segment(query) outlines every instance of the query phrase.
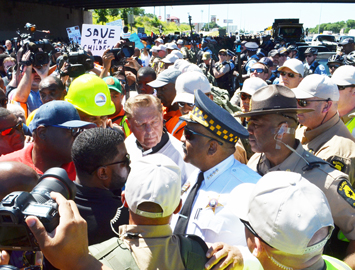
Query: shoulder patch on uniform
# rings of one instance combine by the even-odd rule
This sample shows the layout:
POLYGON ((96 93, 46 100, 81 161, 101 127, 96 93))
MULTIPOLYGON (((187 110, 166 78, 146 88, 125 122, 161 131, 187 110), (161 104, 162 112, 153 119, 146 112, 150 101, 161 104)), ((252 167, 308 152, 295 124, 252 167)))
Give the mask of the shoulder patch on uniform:
POLYGON ((344 180, 343 180, 339 183, 337 191, 354 209, 355 207, 355 192, 351 185, 350 185, 348 181, 344 180))
POLYGON ((330 161, 330 162, 336 169, 340 171, 345 172, 346 166, 345 168, 345 164, 341 161, 334 159, 330 161))

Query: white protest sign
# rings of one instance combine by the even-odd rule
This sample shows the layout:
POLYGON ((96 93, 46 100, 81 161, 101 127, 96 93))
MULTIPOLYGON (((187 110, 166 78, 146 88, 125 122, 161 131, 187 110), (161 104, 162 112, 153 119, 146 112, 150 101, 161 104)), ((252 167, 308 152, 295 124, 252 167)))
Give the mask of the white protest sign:
POLYGON ((79 26, 73 26, 75 27, 70 27, 66 28, 68 36, 68 37, 71 43, 78 43, 80 46, 81 42, 81 37, 80 30, 79 26))
POLYGON ((83 49, 91 51, 93 55, 102 56, 103 52, 108 49, 112 49, 120 39, 122 28, 118 26, 100 25, 83 24, 82 28, 81 45, 83 49))

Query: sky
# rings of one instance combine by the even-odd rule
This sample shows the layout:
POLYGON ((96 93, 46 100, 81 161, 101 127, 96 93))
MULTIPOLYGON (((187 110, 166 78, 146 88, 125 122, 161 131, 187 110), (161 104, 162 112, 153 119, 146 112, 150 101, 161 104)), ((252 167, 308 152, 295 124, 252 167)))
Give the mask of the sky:
MULTIPOLYGON (((164 11, 166 8, 166 15, 179 17, 181 22, 188 22, 188 11, 192 17, 192 23, 202 22, 207 23, 209 15, 217 15, 217 24, 221 26, 228 26, 222 21, 228 19, 234 22, 228 25, 237 25, 239 29, 243 29, 247 31, 261 31, 272 25, 274 19, 285 18, 299 18, 301 23, 303 23, 304 28, 312 28, 321 23, 325 23, 334 22, 351 19, 355 19, 354 14, 355 4, 331 3, 274 3, 270 4, 228 4, 206 5, 170 6, 155 7, 155 15, 160 16, 164 21, 164 11)), ((154 13, 154 7, 144 7, 146 13, 154 13)))

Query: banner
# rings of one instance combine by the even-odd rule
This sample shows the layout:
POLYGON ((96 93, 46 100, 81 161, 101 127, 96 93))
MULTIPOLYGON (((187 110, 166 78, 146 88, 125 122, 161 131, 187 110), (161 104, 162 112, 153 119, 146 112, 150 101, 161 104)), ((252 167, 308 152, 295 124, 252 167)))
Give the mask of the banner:
POLYGON ((103 52, 108 49, 112 49, 117 43, 120 39, 121 32, 123 27, 116 26, 104 25, 99 25, 83 24, 82 28, 81 45, 83 49, 91 51, 93 55, 102 56, 103 52))
POLYGON ((71 43, 78 43, 80 46, 81 42, 81 37, 80 30, 79 26, 73 26, 75 27, 70 27, 66 28, 68 36, 69 39, 71 43))

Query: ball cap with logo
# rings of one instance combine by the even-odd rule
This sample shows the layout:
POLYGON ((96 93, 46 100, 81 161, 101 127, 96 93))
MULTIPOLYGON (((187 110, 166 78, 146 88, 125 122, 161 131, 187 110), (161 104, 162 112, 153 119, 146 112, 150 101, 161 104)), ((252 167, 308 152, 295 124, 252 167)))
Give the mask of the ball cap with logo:
POLYGON ((107 83, 109 89, 112 90, 117 91, 117 92, 122 94, 122 89, 120 81, 115 77, 111 76, 109 76, 102 79, 106 82, 106 85, 107 83))
POLYGON ((201 124, 217 137, 226 142, 234 144, 238 141, 239 138, 248 138, 249 134, 247 130, 228 112, 224 109, 219 106, 210 99, 200 90, 195 90, 195 106, 192 111, 190 111, 188 115, 180 117, 181 120, 192 123, 201 124))
POLYGON ((57 125, 61 127, 72 128, 83 128, 81 127, 89 128, 96 127, 96 125, 90 122, 81 121, 78 113, 74 106, 68 102, 64 101, 55 100, 50 102, 43 104, 37 111, 34 117, 29 126, 29 128, 32 132, 40 126, 50 126, 57 125))
POLYGON ((233 205, 241 205, 241 207, 230 208, 241 220, 250 231, 272 247, 283 252, 295 255, 301 255, 316 252, 320 252, 330 237, 333 230, 334 226, 331 210, 325 195, 319 188, 297 173, 281 171, 270 172, 263 176, 253 188, 244 189, 245 192, 240 196, 234 196, 233 205), (318 231, 324 227, 328 229, 328 234, 319 242, 310 245, 311 240, 318 231), (245 200, 249 201, 249 204, 244 204, 245 200))
POLYGON ((316 97, 321 98, 327 100, 338 101, 340 97, 339 91, 337 85, 327 76, 317 74, 313 74, 305 77, 298 86, 297 88, 292 89, 295 94, 297 99, 306 99, 316 97))
POLYGON ((161 218, 169 216, 174 212, 180 203, 181 187, 181 172, 177 164, 165 155, 158 153, 145 156, 130 165, 131 167, 131 171, 128 177, 125 190, 125 198, 129 208, 135 214, 149 218, 161 218), (146 202, 155 203, 161 207, 162 211, 163 212, 155 213, 139 210, 139 205, 146 202))
POLYGON ((268 85, 258 90, 252 95, 251 102, 251 108, 249 112, 245 113, 238 113, 233 116, 240 117, 249 117, 259 115, 271 114, 284 113, 303 113, 313 111, 313 109, 297 108, 297 100, 292 90, 287 87, 280 85, 268 85))
POLYGON ((89 115, 98 116, 103 116, 110 115, 115 113, 115 107, 111 99, 110 92, 108 87, 104 80, 95 75, 89 74, 85 74, 76 78, 71 84, 69 88, 68 94, 66 95, 65 100, 73 104, 75 108, 89 115))

